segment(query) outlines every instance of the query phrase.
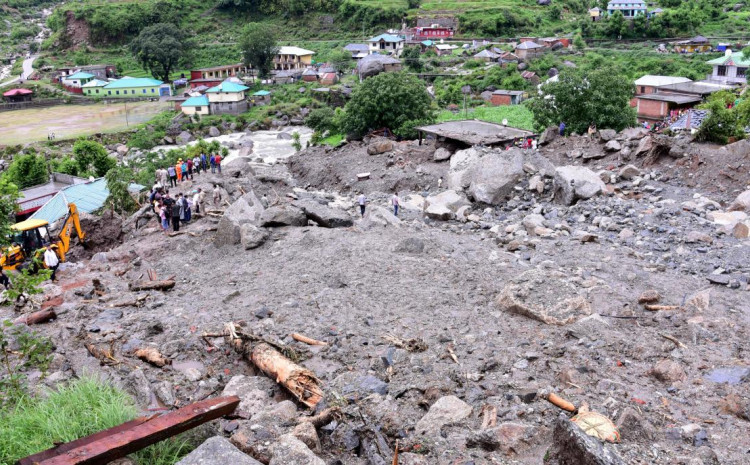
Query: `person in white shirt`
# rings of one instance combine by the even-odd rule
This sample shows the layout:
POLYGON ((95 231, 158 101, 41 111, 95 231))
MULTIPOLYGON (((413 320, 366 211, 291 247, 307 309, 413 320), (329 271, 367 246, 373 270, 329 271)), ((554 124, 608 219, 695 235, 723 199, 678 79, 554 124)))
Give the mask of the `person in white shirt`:
POLYGON ((366 207, 367 199, 364 193, 361 193, 358 198, 358 202, 360 209, 361 214, 362 218, 364 216, 366 207))
POLYGON ((196 214, 200 213, 201 212, 200 205, 201 207, 202 195, 202 189, 200 188, 199 187, 196 193, 193 197, 193 203, 195 206, 195 210, 196 214))
POLYGON ((393 208, 394 212, 394 216, 398 216, 398 212, 400 203, 400 200, 397 192, 395 192, 391 199, 391 201, 393 208))
POLYGON ((53 249, 51 244, 47 245, 47 249, 44 253, 44 260, 45 264, 52 272, 50 279, 55 282, 56 278, 56 271, 59 265, 59 259, 57 255, 53 249))

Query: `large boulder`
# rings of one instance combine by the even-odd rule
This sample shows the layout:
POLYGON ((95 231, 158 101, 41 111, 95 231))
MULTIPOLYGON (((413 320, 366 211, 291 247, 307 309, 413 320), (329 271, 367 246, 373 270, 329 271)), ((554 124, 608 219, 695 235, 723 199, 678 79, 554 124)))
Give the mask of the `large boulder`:
POLYGON ((533 269, 525 272, 519 276, 511 278, 495 301, 501 310, 522 315, 552 325, 564 325, 576 322, 580 319, 591 314, 591 306, 586 298, 580 293, 575 285, 568 281, 563 273, 549 270, 533 269))
POLYGON ((494 152, 486 155, 473 167, 470 177, 471 181, 468 190, 469 195, 476 201, 492 205, 502 204, 514 191, 514 187, 524 177, 524 156, 519 148, 509 151, 494 152))
POLYGON ((254 173, 251 165, 248 158, 240 156, 232 159, 228 162, 222 162, 222 170, 227 176, 234 177, 238 177, 254 173))
POLYGON ((617 133, 615 130, 611 129, 603 129, 599 131, 599 136, 601 141, 605 143, 615 139, 617 137, 617 133))
POLYGON ((627 128, 621 132, 622 137, 626 140, 638 140, 643 138, 649 134, 649 130, 642 127, 636 127, 632 128, 627 128))
POLYGON ((539 139, 539 145, 545 145, 553 141, 558 137, 559 133, 558 128, 554 126, 550 126, 544 130, 542 134, 539 139))
POLYGON ((348 227, 353 225, 353 218, 346 212, 337 208, 333 208, 310 199, 306 199, 293 202, 293 206, 299 208, 304 212, 308 219, 315 221, 318 225, 329 228, 344 227, 348 227))
POLYGON ((208 133, 210 137, 219 137, 221 134, 220 130, 216 127, 214 126, 210 126, 212 127, 209 127, 208 133))
POLYGON ((195 139, 192 134, 186 131, 183 131, 176 137, 176 141, 178 145, 184 145, 190 142, 195 140, 195 139))
POLYGON ((256 248, 262 245, 269 238, 269 232, 252 224, 247 223, 240 226, 240 241, 244 249, 247 250, 256 248))
POLYGON ((393 150, 394 146, 392 140, 382 138, 378 138, 370 143, 367 148, 367 153, 370 155, 375 155, 385 153, 393 150))
POLYGON ((431 219, 446 221, 455 218, 457 212, 461 207, 470 205, 467 199, 455 191, 451 190, 447 190, 439 194, 430 196, 425 199, 425 215, 431 219))
POLYGON ((552 446, 548 452, 545 465, 624 465, 623 461, 615 451, 595 438, 586 434, 583 430, 564 415, 560 414, 556 423, 553 435, 554 441, 552 446))
POLYGON ((261 463, 242 452, 233 445, 225 438, 219 436, 215 436, 208 439, 197 448, 181 459, 176 465, 208 465, 221 463, 226 464, 230 463, 233 465, 261 465, 261 463))
POLYGON ((750 190, 746 190, 737 196, 728 209, 730 211, 745 211, 750 213, 750 190))
POLYGON ((589 199, 601 193, 605 188, 605 184, 596 173, 589 169, 584 167, 574 166, 564 166, 556 168, 554 179, 554 199, 566 205, 571 205, 580 199, 589 199))
POLYGON ((604 150, 610 152, 616 152, 621 150, 622 148, 621 144, 616 140, 615 141, 614 139, 607 142, 604 147, 604 150))
POLYGON ((468 188, 471 182, 469 175, 471 170, 478 162, 482 156, 482 152, 478 149, 474 148, 456 151, 450 159, 450 165, 447 177, 447 185, 449 189, 460 191, 468 188))
POLYGON ((415 427, 416 434, 423 435, 436 436, 440 434, 442 427, 456 424, 469 417, 472 411, 472 407, 454 395, 441 397, 430 408, 428 412, 418 421, 415 427))
POLYGON ((260 225, 264 227, 291 226, 307 226, 307 218, 305 212, 300 208, 289 205, 287 206, 276 206, 266 209, 261 216, 260 225))
POLYGON ((441 147, 435 150, 433 157, 434 161, 442 161, 449 160, 451 157, 451 152, 447 149, 443 147, 441 147))
POLYGON ((377 60, 367 60, 359 63, 357 68, 359 75, 363 78, 374 76, 383 72, 384 71, 384 67, 383 63, 377 60))
POLYGON ((364 218, 360 221, 359 226, 362 229, 371 229, 377 227, 399 226, 401 224, 401 220, 393 214, 392 210, 381 206, 372 205, 367 207, 364 218))
POLYGON ((264 209, 260 201, 255 195, 252 190, 235 201, 224 213, 217 226, 217 231, 214 240, 214 245, 219 246, 239 244, 242 240, 241 225, 246 224, 259 225, 260 219, 264 209))

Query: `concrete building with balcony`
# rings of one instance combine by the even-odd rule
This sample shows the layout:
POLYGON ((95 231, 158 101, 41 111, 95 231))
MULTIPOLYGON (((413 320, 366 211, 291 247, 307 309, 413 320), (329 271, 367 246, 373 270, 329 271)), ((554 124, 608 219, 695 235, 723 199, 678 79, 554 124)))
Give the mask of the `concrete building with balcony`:
POLYGON ((370 53, 373 54, 388 54, 398 56, 401 54, 405 42, 403 38, 389 34, 382 34, 368 40, 370 53))
POLYGON ((312 57, 316 52, 293 46, 281 46, 278 53, 273 61, 274 70, 279 71, 298 70, 302 70, 311 66, 312 64, 312 57))
POLYGON ((647 6, 645 1, 641 0, 613 0, 608 3, 607 9, 608 15, 612 15, 619 10, 625 18, 634 18, 634 17, 647 14, 647 6))

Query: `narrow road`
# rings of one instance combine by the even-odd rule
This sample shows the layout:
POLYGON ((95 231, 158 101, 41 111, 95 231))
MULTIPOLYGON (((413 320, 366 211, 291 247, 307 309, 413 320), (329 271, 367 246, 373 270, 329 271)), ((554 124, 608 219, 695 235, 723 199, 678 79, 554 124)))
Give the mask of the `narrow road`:
POLYGON ((0 87, 8 86, 17 82, 20 80, 25 80, 34 73, 33 63, 38 56, 34 55, 23 60, 22 68, 22 72, 20 76, 0 84, 0 87))

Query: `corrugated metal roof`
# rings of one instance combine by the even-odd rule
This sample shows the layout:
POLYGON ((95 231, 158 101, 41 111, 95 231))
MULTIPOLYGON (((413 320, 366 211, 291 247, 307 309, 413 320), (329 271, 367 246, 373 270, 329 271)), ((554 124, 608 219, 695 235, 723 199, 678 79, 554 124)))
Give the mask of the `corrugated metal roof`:
POLYGON ((200 96, 195 96, 191 97, 184 101, 181 105, 183 107, 189 107, 194 106, 196 107, 209 106, 209 102, 208 98, 204 95, 200 96))
POLYGON ((388 34, 382 34, 368 40, 368 42, 378 42, 382 40, 382 41, 390 43, 399 42, 401 42, 405 40, 401 38, 394 35, 388 34))
POLYGON ((249 89, 249 87, 243 85, 228 81, 221 82, 222 83, 207 90, 206 93, 218 93, 222 92, 231 93, 242 92, 249 89))
POLYGON ((80 71, 70 75, 62 78, 66 80, 83 79, 91 78, 96 77, 92 74, 81 71, 80 71))
POLYGON ((256 92, 252 95, 259 96, 263 96, 270 95, 270 91, 264 90, 260 90, 256 92))
POLYGON ((147 78, 126 78, 128 77, 111 82, 104 87, 107 89, 127 88, 140 87, 150 87, 159 86, 163 84, 163 82, 159 80, 147 78))
MULTIPOLYGON (((52 223, 65 216, 68 211, 68 204, 73 203, 77 205, 78 210, 87 213, 92 213, 103 206, 109 194, 104 177, 91 182, 73 185, 64 188, 59 192, 48 202, 31 216, 30 219, 38 219, 45 220, 52 223)), ((128 189, 132 192, 139 192, 146 187, 136 184, 131 184, 128 189)))

